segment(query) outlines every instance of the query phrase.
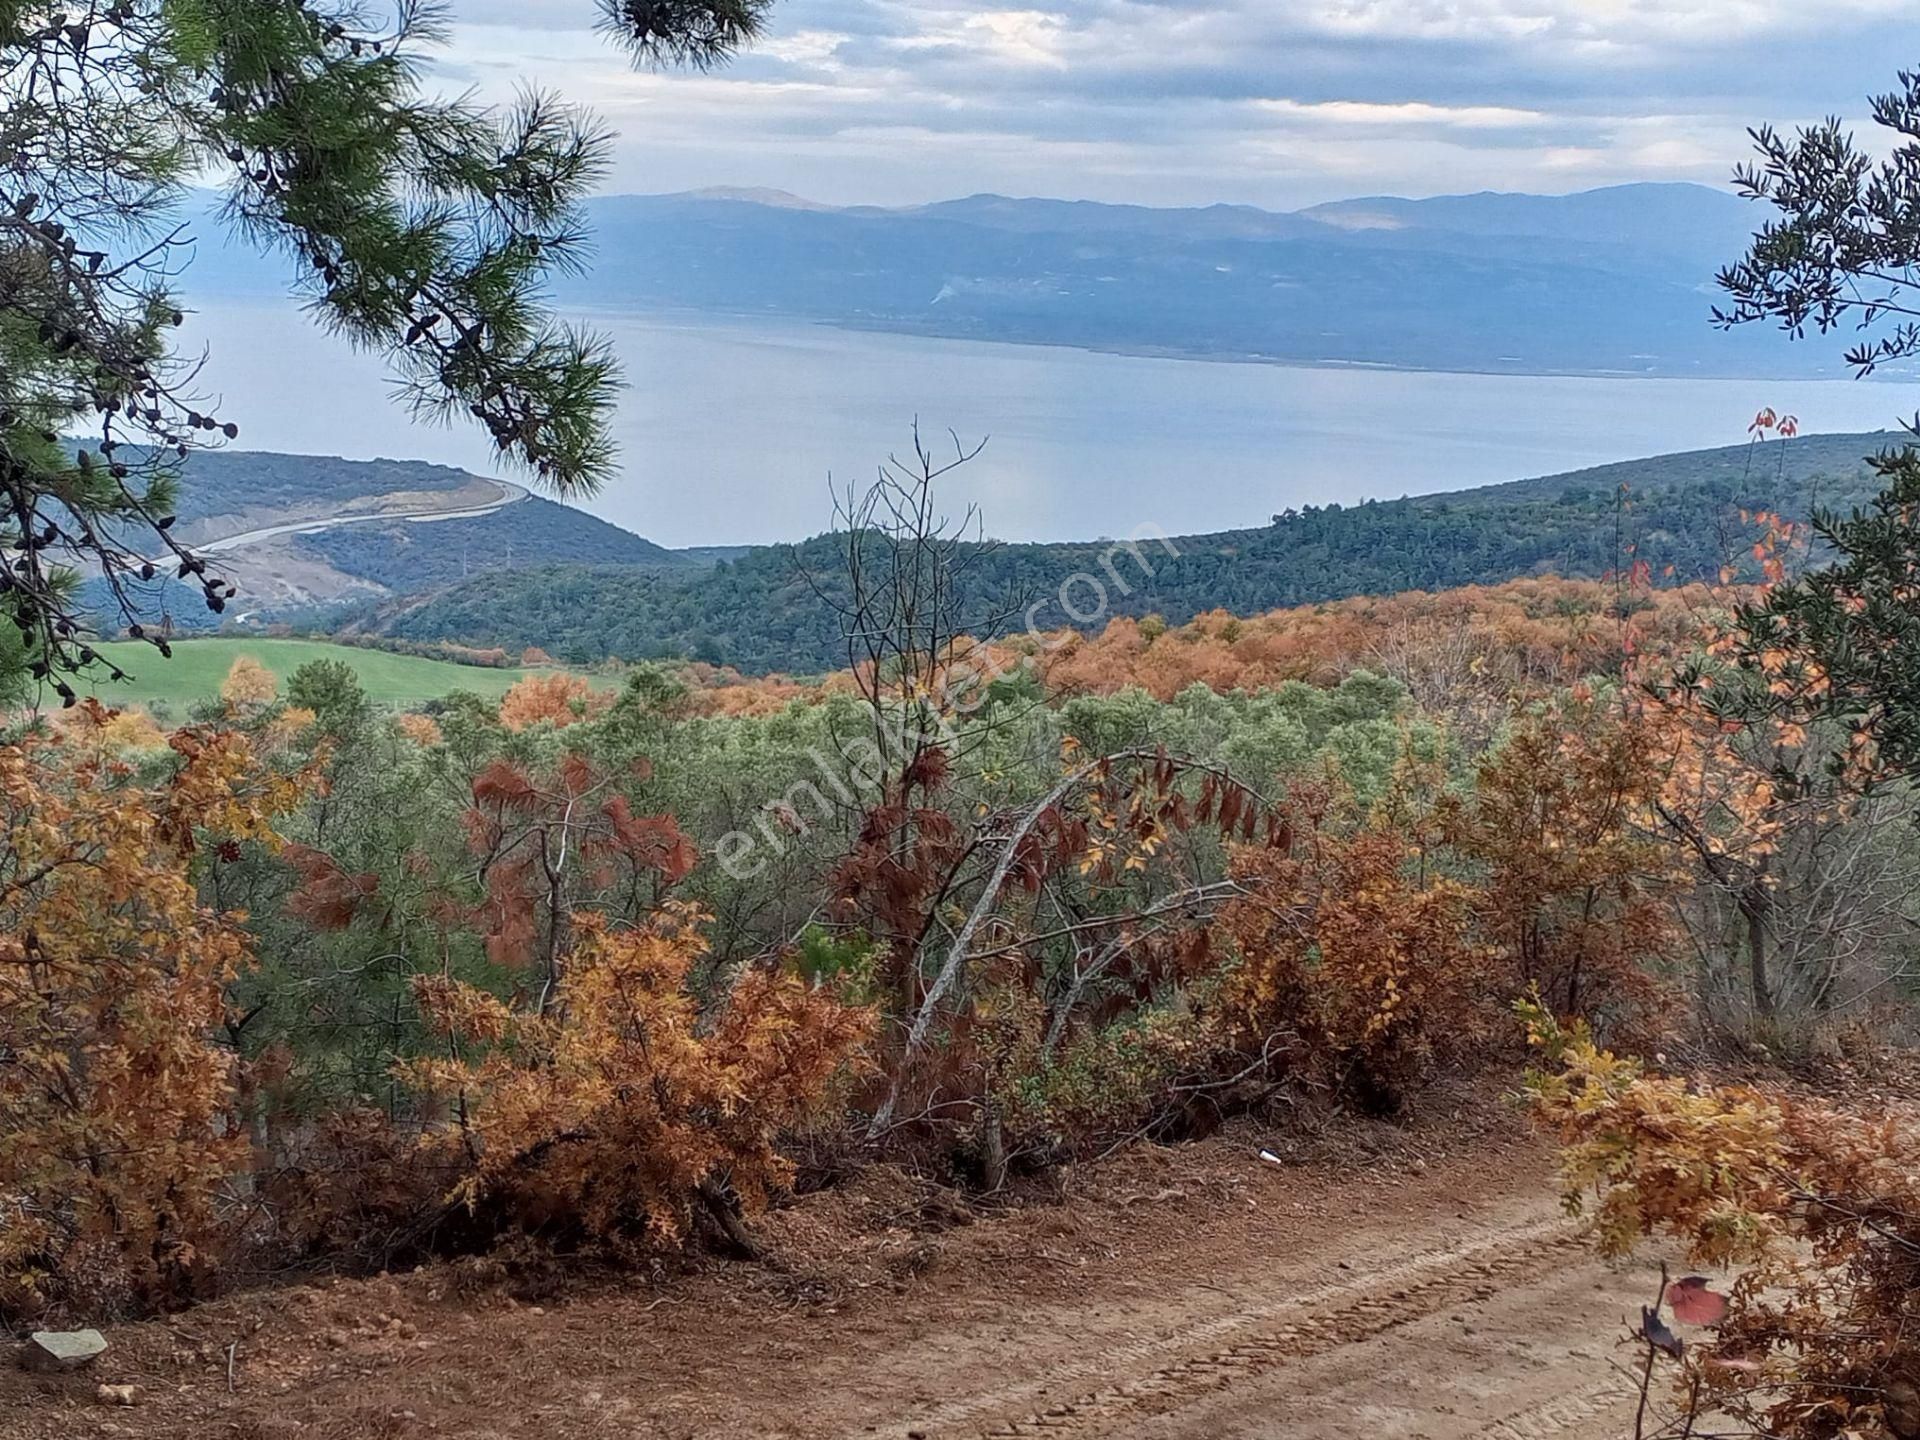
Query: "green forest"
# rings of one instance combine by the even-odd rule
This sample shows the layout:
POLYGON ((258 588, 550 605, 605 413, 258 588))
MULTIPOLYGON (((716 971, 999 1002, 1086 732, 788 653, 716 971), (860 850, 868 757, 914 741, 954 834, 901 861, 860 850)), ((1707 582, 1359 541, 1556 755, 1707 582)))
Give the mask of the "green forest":
MULTIPOLYGON (((1659 583, 1715 579, 1727 565, 1751 575, 1756 511, 1803 519, 1817 506, 1850 507, 1876 492, 1867 457, 1891 443, 1890 434, 1803 437, 1657 458, 1459 493, 1290 511, 1258 529, 1140 541, 1137 555, 1102 541, 1067 544, 980 544, 964 570, 962 611, 988 633, 1024 628, 1029 607, 1037 629, 1098 628, 1113 617, 1159 615, 1175 625, 1214 608, 1244 615, 1355 596, 1495 583, 1534 574, 1595 578, 1643 564, 1659 583), (1098 588, 1081 583, 1061 598, 1062 579, 1091 576, 1098 588)), ((824 596, 836 593, 842 541, 830 534, 790 547, 767 547, 682 577, 590 564, 493 571, 414 603, 368 609, 343 626, 406 639, 542 648, 568 663, 686 657, 754 672, 819 673, 848 663, 837 614, 824 596)))

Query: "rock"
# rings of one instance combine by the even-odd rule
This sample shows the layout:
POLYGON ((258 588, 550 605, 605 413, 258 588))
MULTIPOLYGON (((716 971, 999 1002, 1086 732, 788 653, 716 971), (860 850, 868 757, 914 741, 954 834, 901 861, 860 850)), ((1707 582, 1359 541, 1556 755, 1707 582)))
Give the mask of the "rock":
POLYGON ((137 1402, 137 1391, 135 1386, 128 1384, 117 1385, 101 1384, 96 1389, 96 1397, 101 1403, 129 1407, 134 1406, 137 1402))
POLYGON ((37 1331, 31 1335, 21 1354, 21 1362, 27 1369, 43 1371, 69 1371, 81 1369, 93 1363, 108 1348, 106 1339, 95 1329, 83 1329, 75 1331, 37 1331))

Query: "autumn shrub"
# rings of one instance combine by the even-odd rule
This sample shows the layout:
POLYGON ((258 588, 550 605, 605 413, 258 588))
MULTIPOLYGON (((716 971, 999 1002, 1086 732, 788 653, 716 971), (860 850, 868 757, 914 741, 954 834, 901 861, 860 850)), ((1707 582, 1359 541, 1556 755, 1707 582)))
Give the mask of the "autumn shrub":
POLYGON ((1285 1035, 1295 1066, 1371 1111, 1398 1111, 1434 1059, 1463 1053, 1483 1034, 1502 980, 1474 929, 1477 897, 1470 887, 1437 871, 1422 853, 1419 828, 1399 823, 1391 812, 1355 819, 1334 793, 1302 787, 1293 804, 1284 845, 1239 850, 1233 870, 1244 896, 1228 906, 1220 921, 1225 943, 1238 958, 1221 995, 1222 1024, 1244 1044, 1285 1035))
POLYGON ((1888 1115, 1867 1117, 1761 1090, 1694 1085, 1599 1048, 1585 1025, 1564 1026, 1537 1000, 1521 1008, 1544 1064, 1527 1082, 1534 1114, 1560 1141, 1566 1202, 1577 1212, 1591 1211, 1599 1244, 1608 1254, 1623 1254, 1645 1235, 1677 1240, 1692 1265, 1738 1267, 1724 1316, 1705 1339, 1675 1347, 1672 1433, 1707 1433, 1702 1416, 1729 1417, 1746 1433, 1815 1440, 1891 1434, 1904 1440, 1920 1434, 1920 1338, 1914 1327, 1915 1296, 1920 1294, 1920 1136, 1909 1119, 1888 1115))
POLYGON ((371 1271, 432 1256, 483 1249, 492 1237, 461 1207, 449 1203, 448 1194, 465 1176, 462 1155, 422 1149, 418 1131, 371 1104, 345 1104, 313 1116, 279 1136, 271 1163, 262 1167, 255 1183, 262 1208, 272 1219, 272 1230, 252 1235, 263 1260, 275 1266, 312 1262, 371 1271))
POLYGON ((162 779, 143 781, 112 744, 113 715, 88 701, 79 724, 0 749, 0 1205, 0 1312, 22 1313, 69 1300, 128 1306, 155 1304, 190 1292, 216 1261, 223 1233, 218 1201, 229 1181, 247 1167, 247 1142, 235 1112, 235 1057, 222 1041, 227 986, 252 960, 239 917, 204 903, 195 882, 205 840, 233 850, 244 840, 270 840, 272 820, 294 804, 299 782, 261 766, 244 737, 230 732, 185 729, 171 737, 172 765, 162 779))
POLYGON ((230 715, 237 719, 244 719, 270 707, 279 699, 279 683, 274 674, 256 659, 243 654, 236 658, 222 684, 219 694, 220 701, 230 715))
POLYGON ((1442 807, 1446 842, 1472 867, 1476 926, 1519 985, 1538 985, 1560 1013, 1582 1015, 1617 1028, 1651 1024, 1663 1002, 1657 972, 1678 944, 1671 902, 1683 883, 1676 853, 1653 830, 1666 773, 1660 732, 1613 697, 1579 687, 1518 717, 1504 743, 1480 761, 1470 792, 1442 807))
POLYGON ((444 738, 439 724, 429 715, 418 713, 405 713, 394 718, 395 729, 416 746, 425 749, 440 744, 444 738))
POLYGON ((698 911, 671 902, 642 926, 615 929, 597 915, 577 914, 564 973, 546 1008, 519 1008, 455 979, 428 974, 416 980, 417 1003, 449 1047, 447 1059, 411 1061, 407 1078, 438 1102, 444 1116, 423 1141, 430 1157, 455 1156, 462 1173, 452 1196, 471 1210, 488 1209, 506 1225, 580 1234, 618 1247, 687 1237, 696 1212, 724 1192, 751 1208, 765 1203, 789 1173, 776 1145, 783 1128, 803 1123, 830 1104, 871 1029, 871 1015, 788 973, 756 968, 740 976, 719 1013, 704 1025, 688 978, 707 950, 698 911))

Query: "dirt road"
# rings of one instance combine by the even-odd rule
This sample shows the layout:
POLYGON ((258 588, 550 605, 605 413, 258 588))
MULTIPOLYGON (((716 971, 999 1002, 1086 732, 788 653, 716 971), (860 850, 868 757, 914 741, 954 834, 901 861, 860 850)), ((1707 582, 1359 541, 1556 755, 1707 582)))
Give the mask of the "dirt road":
POLYGON ((1557 1210, 1541 1155, 1523 1140, 1486 1138, 1448 1153, 1414 1134, 1345 1164, 1265 1165, 1242 1136, 1175 1151, 1146 1151, 1073 1175, 1066 1196, 957 1226, 953 1199, 890 1172, 812 1199, 767 1221, 785 1268, 718 1267, 645 1285, 627 1277, 553 1294, 540 1276, 463 1278, 455 1269, 226 1300, 165 1324, 126 1328, 103 1373, 84 1383, 0 1381, 0 1433, 33 1440, 86 1435, 293 1437, 636 1437, 933 1440, 1026 1436, 1104 1436, 1162 1440, 1341 1437, 1517 1440, 1630 1434, 1632 1399, 1615 1369, 1624 1321, 1652 1285, 1645 1266, 1614 1273, 1591 1259, 1557 1210), (140 1385, 141 1407, 110 1412, 90 1400, 99 1379, 140 1385))
MULTIPOLYGON (((479 504, 450 508, 406 509, 342 515, 293 521, 245 530, 193 545, 192 549, 202 554, 226 553, 251 547, 279 537, 322 533, 329 530, 373 523, 397 523, 418 524, 484 517, 529 498, 530 492, 521 486, 485 477, 473 477, 476 484, 494 486, 498 496, 479 504)), ((172 556, 154 557, 156 563, 166 563, 172 556)))

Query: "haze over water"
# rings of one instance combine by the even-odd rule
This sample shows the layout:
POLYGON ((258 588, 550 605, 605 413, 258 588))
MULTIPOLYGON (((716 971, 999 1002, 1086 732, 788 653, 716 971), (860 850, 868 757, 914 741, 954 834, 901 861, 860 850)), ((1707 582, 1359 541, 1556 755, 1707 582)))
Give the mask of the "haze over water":
MULTIPOLYGON (((1645 379, 1510 376, 1293 367, 1109 355, 1064 348, 919 338, 776 323, 599 315, 578 317, 613 337, 628 375, 616 422, 624 473, 583 508, 665 545, 792 541, 828 528, 827 477, 867 476, 889 450, 906 452, 915 415, 938 448, 949 426, 968 441, 991 436, 986 452, 942 485, 951 510, 978 503, 990 534, 1013 540, 1093 538, 1152 524, 1177 534, 1262 524, 1282 508, 1451 490, 1679 450, 1738 444, 1761 406, 1796 415, 1806 433, 1886 429, 1916 408, 1912 386, 1847 380, 1645 379)), ((202 389, 224 397, 220 417, 239 422, 246 447, 371 458, 421 458, 501 474, 478 427, 419 424, 391 402, 384 365, 318 332, 291 304, 209 306, 190 320, 189 341, 211 347, 202 389)))

